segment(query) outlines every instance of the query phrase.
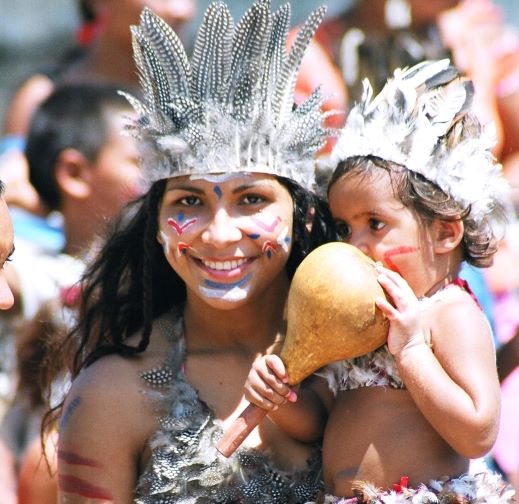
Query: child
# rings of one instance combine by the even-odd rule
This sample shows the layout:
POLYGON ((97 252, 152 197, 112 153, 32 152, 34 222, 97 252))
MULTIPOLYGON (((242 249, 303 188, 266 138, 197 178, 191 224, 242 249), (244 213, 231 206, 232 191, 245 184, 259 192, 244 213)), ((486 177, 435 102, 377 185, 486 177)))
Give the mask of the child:
MULTIPOLYGON (((359 248, 377 263, 378 279, 389 297, 375 302, 391 322, 386 345, 371 353, 352 360, 333 363, 320 371, 336 397, 322 439, 326 502, 513 502, 513 491, 506 488, 499 476, 488 473, 468 475, 470 459, 481 457, 491 449, 497 433, 499 410, 499 388, 490 326, 466 284, 456 278, 463 260, 480 267, 489 266, 497 246, 499 228, 507 212, 507 187, 490 153, 491 144, 474 116, 468 112, 474 88, 446 60, 424 63, 405 71, 398 71, 378 96, 371 101, 371 87, 366 83, 362 102, 352 110, 333 155, 337 165, 329 186, 329 203, 341 239, 359 248)), ((249 375, 245 388, 247 400, 270 410, 271 421, 282 415, 283 425, 291 425, 279 405, 294 400, 294 392, 285 385, 284 365, 275 355, 259 358, 249 375)))

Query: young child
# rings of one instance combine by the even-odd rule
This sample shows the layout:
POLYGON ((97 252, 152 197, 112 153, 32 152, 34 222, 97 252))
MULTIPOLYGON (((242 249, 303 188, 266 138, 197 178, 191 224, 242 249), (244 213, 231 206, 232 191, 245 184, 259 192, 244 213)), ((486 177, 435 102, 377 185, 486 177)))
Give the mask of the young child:
MULTIPOLYGON (((323 455, 326 502, 424 502, 513 502, 513 493, 498 476, 487 472, 469 475, 469 460, 485 455, 493 445, 497 433, 500 402, 494 350, 489 324, 466 284, 457 278, 462 261, 481 267, 488 266, 497 247, 501 224, 505 223, 508 205, 507 186, 490 152, 492 140, 469 111, 473 90, 470 80, 459 76, 448 60, 422 63, 408 70, 399 70, 375 99, 367 82, 362 102, 353 109, 332 156, 337 164, 329 186, 329 203, 341 239, 359 248, 377 263, 378 280, 389 296, 375 302, 391 322, 386 345, 362 357, 330 364, 317 374, 325 378, 335 397, 323 437, 323 455)), ((246 399, 268 410, 271 421, 281 418, 286 429, 297 421, 287 422, 287 409, 278 406, 295 400, 295 392, 287 387, 284 366, 276 355, 268 355, 256 360, 245 385, 246 399)))

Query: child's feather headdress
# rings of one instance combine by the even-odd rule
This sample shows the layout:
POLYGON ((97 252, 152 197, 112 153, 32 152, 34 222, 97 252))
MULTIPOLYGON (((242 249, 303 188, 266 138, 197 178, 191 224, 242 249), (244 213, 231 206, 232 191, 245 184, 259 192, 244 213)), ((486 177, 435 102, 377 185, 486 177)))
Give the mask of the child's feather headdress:
POLYGON ((469 126, 462 120, 469 114, 474 92, 473 83, 462 75, 446 59, 439 61, 426 61, 408 69, 397 69, 380 93, 373 98, 371 84, 364 80, 364 92, 360 103, 352 109, 332 154, 334 164, 354 156, 374 156, 395 163, 420 174, 438 186, 464 208, 470 208, 469 217, 496 232, 504 222, 510 207, 509 185, 503 176, 501 166, 495 162, 491 149, 495 143, 495 129, 492 124, 483 128, 473 115, 469 126))
POLYGON ((275 14, 270 11, 270 0, 258 0, 248 10, 236 27, 228 8, 223 2, 214 2, 207 9, 196 39, 192 59, 188 59, 182 44, 172 28, 146 7, 142 12, 139 25, 132 27, 134 54, 144 97, 142 101, 127 95, 139 116, 133 129, 144 145, 143 160, 146 179, 150 182, 174 176, 245 171, 269 173, 289 178, 309 188, 314 182, 314 155, 323 145, 330 132, 322 125, 325 115, 321 109, 322 99, 318 89, 299 106, 294 108, 294 89, 302 57, 309 42, 325 13, 324 7, 315 10, 301 27, 290 51, 286 48, 290 19, 290 5, 284 4, 275 14))

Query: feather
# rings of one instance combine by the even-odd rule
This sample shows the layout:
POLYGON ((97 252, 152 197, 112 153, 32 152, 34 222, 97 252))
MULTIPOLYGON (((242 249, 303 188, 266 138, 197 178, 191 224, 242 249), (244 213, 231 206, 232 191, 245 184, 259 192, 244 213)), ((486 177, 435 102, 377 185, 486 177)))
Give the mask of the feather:
POLYGON ((140 33, 147 39, 149 46, 153 50, 158 61, 167 79, 169 87, 169 95, 189 96, 189 84, 191 77, 191 71, 186 53, 180 40, 172 28, 158 16, 152 12, 149 8, 145 7, 141 13, 140 24, 140 33))
POLYGON ((361 102, 350 111, 346 124, 332 154, 332 158, 336 163, 352 156, 364 156, 373 155, 401 165, 412 171, 419 173, 438 186, 469 212, 470 217, 484 230, 495 235, 500 234, 507 215, 511 215, 510 188, 503 175, 500 167, 495 165, 491 151, 494 141, 484 130, 470 110, 474 93, 473 83, 451 66, 449 60, 423 62, 411 68, 397 69, 378 95, 372 99, 372 91, 369 82, 364 82, 364 91, 361 102))
POLYGON ((230 107, 233 115, 238 119, 243 119, 249 115, 253 107, 252 100, 259 76, 261 64, 270 28, 270 0, 260 0, 250 7, 235 29, 232 42, 233 47, 230 68, 226 102, 230 107))
POLYGON ((326 11, 326 7, 320 7, 312 12, 299 31, 293 43, 288 57, 280 70, 280 74, 276 84, 273 97, 272 108, 275 120, 275 124, 282 125, 289 118, 293 105, 293 98, 297 75, 303 55, 318 26, 322 20, 326 11))
POLYGON ((226 5, 219 2, 210 5, 205 14, 195 42, 191 66, 193 73, 191 93, 200 101, 209 100, 215 101, 217 100, 228 77, 230 66, 231 42, 231 35, 233 31, 233 19, 226 5))
POLYGON ((313 155, 331 133, 322 125, 325 118, 319 93, 315 93, 300 107, 293 110, 295 82, 302 58, 310 39, 324 15, 325 9, 321 8, 312 13, 299 32, 290 52, 286 49, 290 18, 290 7, 287 3, 271 14, 270 0, 256 0, 236 26, 227 6, 222 2, 214 2, 207 8, 194 44, 193 56, 190 63, 177 36, 169 26, 149 9, 142 11, 139 26, 132 27, 134 55, 144 100, 131 97, 130 101, 139 116, 132 129, 142 138, 145 176, 151 181, 170 176, 230 172, 243 170, 267 172, 290 178, 307 187, 312 187, 315 179, 313 155))
POLYGON ((287 58, 286 53, 286 46, 289 29, 290 17, 291 13, 290 4, 283 4, 274 15, 270 34, 265 53, 265 67, 261 78, 260 89, 260 93, 264 107, 271 107, 270 95, 274 85, 287 58))

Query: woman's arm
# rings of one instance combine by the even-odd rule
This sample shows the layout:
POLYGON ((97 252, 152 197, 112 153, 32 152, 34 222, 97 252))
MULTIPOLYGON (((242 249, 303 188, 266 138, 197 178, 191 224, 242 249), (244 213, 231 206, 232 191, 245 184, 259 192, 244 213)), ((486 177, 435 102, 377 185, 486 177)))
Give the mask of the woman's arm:
POLYGON ((60 436, 58 448, 58 472, 59 502, 70 504, 100 503, 129 504, 133 502, 134 490, 137 482, 142 452, 146 442, 154 427, 153 411, 140 391, 138 373, 134 365, 118 356, 110 356, 102 359, 83 371, 73 384, 64 406, 60 422, 60 436))

